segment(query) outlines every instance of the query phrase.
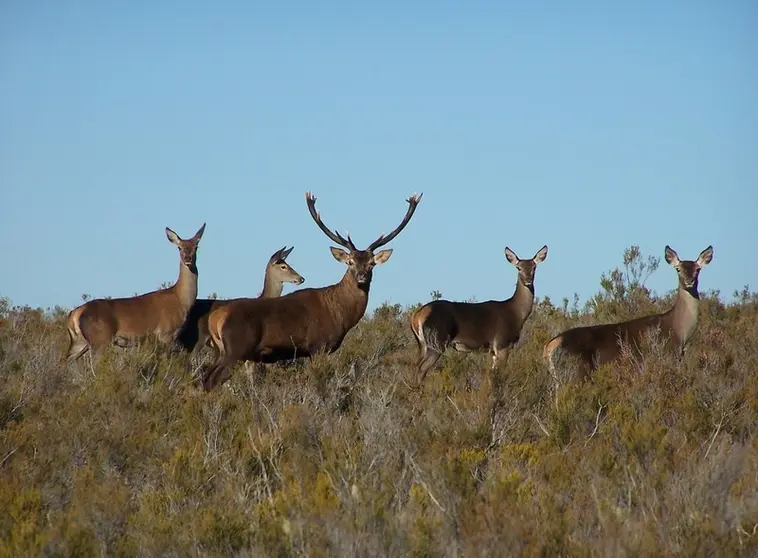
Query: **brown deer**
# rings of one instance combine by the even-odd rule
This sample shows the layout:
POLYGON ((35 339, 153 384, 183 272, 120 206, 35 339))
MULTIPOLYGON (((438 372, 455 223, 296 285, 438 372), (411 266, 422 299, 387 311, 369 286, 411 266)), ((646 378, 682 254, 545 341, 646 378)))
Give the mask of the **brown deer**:
POLYGON ((154 333, 163 344, 173 342, 197 296, 198 282, 198 271, 196 265, 197 248, 205 229, 204 223, 194 236, 187 240, 182 239, 167 226, 166 233, 169 241, 178 247, 180 255, 180 267, 178 280, 170 287, 130 298, 102 299, 91 300, 71 311, 68 316, 67 325, 70 341, 67 360, 77 360, 89 350, 95 351, 111 343, 120 347, 126 347, 154 333))
POLYGON ((488 301, 477 303, 456 302, 445 300, 436 300, 428 303, 414 312, 411 318, 411 328, 421 351, 418 366, 418 385, 422 384, 428 371, 432 369, 446 349, 451 346, 457 351, 466 352, 488 348, 492 355, 492 370, 496 368, 498 362, 506 363, 510 349, 518 342, 522 328, 532 310, 534 295, 534 281, 537 265, 545 260, 548 250, 547 246, 543 246, 532 259, 522 260, 509 248, 505 247, 505 257, 519 271, 514 295, 505 301, 488 301))
MULTIPOLYGON (((190 310, 184 325, 177 339, 178 343, 184 350, 194 353, 206 345, 210 345, 210 337, 208 331, 208 317, 212 311, 238 299, 221 300, 215 299, 197 299, 190 310)), ((287 248, 285 246, 271 255, 266 266, 263 289, 258 298, 275 298, 281 296, 284 283, 287 282, 299 285, 306 280, 287 263, 286 259, 295 247, 287 248)))
POLYGON ((409 207, 400 225, 388 235, 382 234, 364 250, 357 249, 349 235, 345 238, 329 229, 323 222, 315 208, 316 198, 308 191, 305 199, 311 216, 327 237, 349 251, 334 247, 330 248, 334 258, 348 267, 340 283, 320 288, 305 288, 276 299, 251 299, 236 301, 212 312, 209 318, 209 330, 213 344, 218 348, 219 354, 215 363, 203 376, 203 388, 208 391, 223 383, 230 377, 232 364, 240 360, 268 363, 312 356, 320 351, 331 353, 340 347, 346 335, 365 314, 374 267, 386 262, 392 254, 392 249, 373 252, 378 248, 390 242, 404 229, 412 217, 421 198, 415 194, 408 199, 409 207))
POLYGON ((639 355, 647 334, 655 329, 659 329, 666 341, 667 347, 682 357, 685 346, 695 331, 698 320, 698 277, 701 270, 712 261, 713 251, 712 245, 702 251, 696 261, 680 260, 676 252, 668 246, 665 246, 665 260, 677 270, 679 289, 674 305, 671 309, 664 313, 645 316, 624 322, 577 327, 567 330, 551 339, 544 347, 543 356, 552 372, 554 368, 554 356, 557 351, 572 355, 579 359, 580 375, 584 377, 602 365, 618 359, 622 354, 622 344, 627 345, 639 355))

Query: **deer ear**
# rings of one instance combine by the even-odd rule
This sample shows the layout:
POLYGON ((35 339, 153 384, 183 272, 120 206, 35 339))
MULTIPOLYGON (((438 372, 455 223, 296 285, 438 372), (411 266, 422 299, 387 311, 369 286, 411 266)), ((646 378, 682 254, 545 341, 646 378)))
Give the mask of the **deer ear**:
POLYGON ((169 241, 173 244, 179 246, 181 238, 172 230, 168 227, 166 227, 165 230, 167 236, 169 241))
POLYGON ((517 265, 517 264, 519 260, 518 256, 509 248, 507 246, 505 249, 505 256, 508 261, 513 265, 517 265))
POLYGON ((195 233, 194 237, 193 237, 195 241, 199 241, 202 237, 207 223, 203 223, 203 224, 199 230, 195 233))
POLYGON ((283 260, 282 254, 286 247, 287 246, 285 246, 272 254, 269 259, 269 264, 272 264, 277 262, 281 260, 283 260))
POLYGON ((535 255, 533 259, 534 263, 539 263, 543 262, 546 258, 548 252, 548 248, 545 244, 535 255))
POLYGON ((331 252, 334 258, 338 261, 342 263, 347 264, 350 254, 343 250, 339 248, 335 247, 330 247, 331 252))
POLYGON ((294 246, 287 249, 283 249, 281 257, 282 260, 286 260, 286 259, 292 251, 294 248, 294 246))
POLYGON ((379 252, 374 255, 373 260, 375 265, 380 265, 388 261, 393 251, 392 249, 387 249, 379 252))
POLYGON ((680 261, 678 256, 676 252, 666 244, 665 251, 665 258, 666 262, 673 266, 678 265, 680 261))
POLYGON ((697 263, 700 268, 707 266, 711 262, 713 255, 713 248, 714 247, 710 246, 701 252, 698 258, 697 263))

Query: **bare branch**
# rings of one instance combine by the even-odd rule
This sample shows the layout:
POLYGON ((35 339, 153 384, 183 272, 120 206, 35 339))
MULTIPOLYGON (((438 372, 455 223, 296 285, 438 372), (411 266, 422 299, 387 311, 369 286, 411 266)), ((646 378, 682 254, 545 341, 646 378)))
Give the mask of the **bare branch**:
POLYGON ((532 413, 534 418, 536 421, 539 427, 544 433, 548 437, 552 435, 550 433, 547 429, 536 414, 532 413))
POLYGON ((599 407, 596 415, 595 424, 594 428, 590 435, 587 436, 587 441, 584 443, 586 447, 587 443, 595 436, 599 429, 600 421, 600 417, 603 410, 606 406, 599 402, 599 407))
POLYGON ((704 456, 706 459, 723 425, 726 415, 724 414, 716 425, 715 424, 716 428, 704 456))
POLYGON ((7 454, 0 462, 0 467, 4 466, 4 465, 9 458, 20 448, 16 447, 7 454))
POLYGON ((417 482, 422 486, 427 493, 430 498, 433 502, 443 513, 447 513, 446 510, 435 497, 431 491, 428 485, 421 477, 421 469, 416 463, 412 456, 409 454, 407 455, 409 462, 415 471, 416 475, 417 482))

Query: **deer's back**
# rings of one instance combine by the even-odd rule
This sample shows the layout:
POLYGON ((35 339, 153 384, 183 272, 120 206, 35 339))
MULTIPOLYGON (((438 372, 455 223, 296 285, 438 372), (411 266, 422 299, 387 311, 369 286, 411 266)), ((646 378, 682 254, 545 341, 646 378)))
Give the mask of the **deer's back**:
MULTIPOLYGON (((662 315, 650 315, 623 322, 585 326, 569 329, 561 335, 562 340, 561 347, 569 352, 582 355, 586 358, 594 358, 598 365, 612 360, 618 357, 621 352, 620 341, 636 348, 642 346, 649 332, 653 328, 660 327, 664 330, 662 319, 662 315)), ((662 331, 662 335, 667 335, 668 331, 662 331)))
POLYGON ((492 301, 476 303, 457 302, 444 300, 437 300, 429 303, 419 310, 420 316, 423 320, 424 331, 444 334, 450 338, 472 348, 489 344, 493 339, 502 321, 502 317, 499 311, 499 303, 492 301))
POLYGON ((247 299, 236 301, 227 306, 227 315, 223 328, 225 337, 234 337, 238 343, 246 344, 248 351, 265 350, 280 353, 291 353, 298 352, 304 356, 309 348, 324 348, 331 350, 342 341, 346 333, 340 322, 340 313, 329 307, 315 289, 303 289, 282 297, 266 299, 247 299))
POLYGON ((139 338, 151 334, 156 334, 163 337, 173 334, 181 327, 184 322, 188 309, 183 306, 176 295, 170 290, 161 290, 130 298, 98 299, 88 302, 81 316, 82 327, 95 324, 113 329, 115 335, 128 338, 139 338))

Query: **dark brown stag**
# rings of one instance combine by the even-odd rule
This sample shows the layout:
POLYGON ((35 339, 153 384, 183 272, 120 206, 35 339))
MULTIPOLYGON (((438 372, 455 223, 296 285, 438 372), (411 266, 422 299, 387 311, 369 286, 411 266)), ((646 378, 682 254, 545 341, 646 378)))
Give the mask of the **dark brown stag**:
POLYGON ((311 216, 327 237, 347 250, 331 247, 333 257, 348 267, 340 283, 320 288, 306 288, 276 299, 251 299, 236 301, 212 312, 209 318, 209 329, 212 341, 219 351, 218 359, 203 377, 203 387, 209 391, 229 378, 232 364, 240 360, 268 363, 311 356, 320 351, 333 352, 340 347, 346 335, 365 314, 374 267, 384 263, 391 257, 392 249, 373 251, 394 239, 406 226, 412 217, 421 198, 415 194, 408 199, 409 207, 400 225, 389 235, 382 235, 363 250, 357 249, 349 235, 345 238, 329 229, 322 221, 315 207, 316 198, 308 191, 305 199, 311 216))
POLYGON ((624 322, 578 327, 570 329, 556 336, 545 345, 543 355, 550 369, 554 370, 554 357, 559 353, 566 353, 580 359, 580 376, 585 376, 603 364, 614 361, 622 355, 622 347, 627 346, 637 354, 641 354, 646 338, 652 330, 659 330, 668 347, 681 357, 685 347, 697 327, 699 294, 698 289, 699 272, 711 262, 713 255, 712 245, 703 250, 696 261, 680 260, 676 252, 668 246, 665 246, 665 260, 677 270, 679 288, 676 300, 672 308, 665 313, 650 315, 624 322))

